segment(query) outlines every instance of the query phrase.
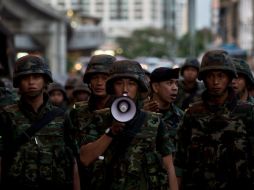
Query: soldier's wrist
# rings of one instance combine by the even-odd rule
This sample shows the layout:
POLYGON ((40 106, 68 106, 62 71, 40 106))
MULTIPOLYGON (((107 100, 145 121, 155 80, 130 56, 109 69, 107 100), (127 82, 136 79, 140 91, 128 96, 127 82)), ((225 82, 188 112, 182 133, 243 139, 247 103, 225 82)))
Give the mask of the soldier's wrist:
POLYGON ((107 135, 107 136, 112 138, 116 137, 116 135, 113 131, 112 128, 107 128, 105 131, 105 135, 107 135))

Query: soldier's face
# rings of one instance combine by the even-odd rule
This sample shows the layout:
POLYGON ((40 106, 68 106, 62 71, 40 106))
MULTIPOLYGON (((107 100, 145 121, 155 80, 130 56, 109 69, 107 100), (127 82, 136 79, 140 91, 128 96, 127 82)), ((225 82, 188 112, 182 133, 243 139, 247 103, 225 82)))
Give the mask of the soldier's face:
POLYGON ((196 80, 198 76, 198 72, 196 68, 192 67, 187 67, 184 69, 183 76, 184 80, 188 82, 188 81, 192 82, 196 80))
POLYGON ((234 78, 232 81, 232 86, 236 94, 243 94, 246 90, 247 92, 247 85, 246 80, 244 76, 240 74, 238 74, 238 78, 234 78))
POLYGON ((41 74, 29 74, 27 75, 23 75, 25 76, 21 77, 20 83, 19 90, 21 94, 32 98, 35 97, 39 96, 39 95, 43 94, 43 90, 45 85, 45 81, 43 75, 41 74))
POLYGON ((137 82, 132 79, 126 78, 121 78, 123 79, 119 79, 114 82, 114 90, 115 94, 117 97, 122 96, 125 92, 130 98, 134 99, 136 98, 138 90, 138 86, 137 82))
POLYGON ((152 86, 153 90, 156 95, 156 96, 160 102, 164 104, 168 104, 174 101, 175 101, 176 98, 178 93, 178 79, 171 79, 169 80, 156 83, 153 83, 152 86))
POLYGON ((229 85, 231 81, 230 82, 230 78, 225 72, 219 71, 208 71, 205 77, 205 81, 206 87, 210 95, 215 96, 220 96, 224 95, 225 92, 229 85))
POLYGON ((92 91, 93 94, 97 96, 105 96, 107 95, 106 90, 106 81, 108 77, 108 75, 106 74, 96 74, 92 76, 90 82, 90 87, 92 91))
POLYGON ((51 92, 49 96, 50 99, 53 104, 58 106, 62 104, 64 100, 64 96, 62 92, 59 90, 55 90, 51 92))

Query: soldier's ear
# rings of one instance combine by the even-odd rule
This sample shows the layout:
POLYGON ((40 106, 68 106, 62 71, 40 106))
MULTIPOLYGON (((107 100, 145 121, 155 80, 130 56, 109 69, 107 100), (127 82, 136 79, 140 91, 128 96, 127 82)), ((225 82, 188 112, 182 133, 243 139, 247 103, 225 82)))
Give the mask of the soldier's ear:
POLYGON ((152 83, 151 84, 151 88, 152 92, 158 93, 159 83, 158 82, 154 82, 152 83))

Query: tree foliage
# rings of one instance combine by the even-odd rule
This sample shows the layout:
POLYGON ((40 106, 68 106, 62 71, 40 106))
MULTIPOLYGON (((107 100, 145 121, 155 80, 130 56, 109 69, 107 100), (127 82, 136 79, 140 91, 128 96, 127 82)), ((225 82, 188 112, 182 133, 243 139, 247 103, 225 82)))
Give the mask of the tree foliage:
MULTIPOLYGON (((130 58, 134 58, 140 56, 148 56, 148 57, 152 56, 161 58, 164 57, 170 58, 178 56, 179 57, 186 57, 191 55, 190 49, 192 44, 191 43, 191 37, 189 33, 186 34, 177 40, 174 34, 168 31, 162 29, 150 28, 145 28, 143 29, 139 29, 134 31, 130 37, 119 37, 115 40, 119 46, 123 51, 123 56, 130 58)), ((195 55, 191 56, 197 56, 206 49, 207 45, 211 42, 212 36, 210 30, 206 29, 203 29, 196 32, 194 38, 195 40, 193 44, 195 55)))
MULTIPOLYGON (((195 39, 193 44, 195 55, 193 56, 197 56, 207 48, 207 45, 211 43, 212 39, 212 35, 210 30, 206 29, 201 29, 203 30, 198 30, 195 34, 194 39, 195 39)), ((183 57, 190 56, 191 50, 190 51, 191 45, 191 37, 189 33, 186 33, 180 40, 179 38, 177 45, 178 45, 177 52, 179 53, 177 53, 179 57, 183 57)))
POLYGON ((172 54, 176 41, 175 36, 171 33, 165 30, 152 28, 144 28, 146 29, 141 29, 133 31, 132 35, 129 37, 120 37, 116 39, 117 44, 123 49, 123 53, 122 55, 129 58, 134 58, 138 56, 147 56, 164 57, 168 57, 172 54))

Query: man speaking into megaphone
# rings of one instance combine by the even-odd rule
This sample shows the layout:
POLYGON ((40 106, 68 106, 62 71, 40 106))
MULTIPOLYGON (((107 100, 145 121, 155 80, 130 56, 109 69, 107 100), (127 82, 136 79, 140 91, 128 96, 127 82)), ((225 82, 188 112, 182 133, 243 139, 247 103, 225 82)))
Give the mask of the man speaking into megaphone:
POLYGON ((144 73, 142 67, 138 62, 129 60, 121 60, 113 63, 110 70, 110 75, 106 83, 106 87, 107 93, 115 96, 116 98, 110 109, 98 110, 94 113, 94 119, 91 118, 92 125, 88 126, 90 132, 86 136, 80 150, 80 160, 84 165, 92 168, 90 189, 136 189, 145 190, 149 189, 154 190, 170 188, 172 190, 177 190, 178 188, 172 157, 172 145, 169 139, 169 135, 168 131, 161 120, 159 114, 152 112, 148 112, 141 110, 138 104, 140 93, 148 91, 148 86, 144 79, 144 73), (106 129, 104 133, 102 129, 106 129))

